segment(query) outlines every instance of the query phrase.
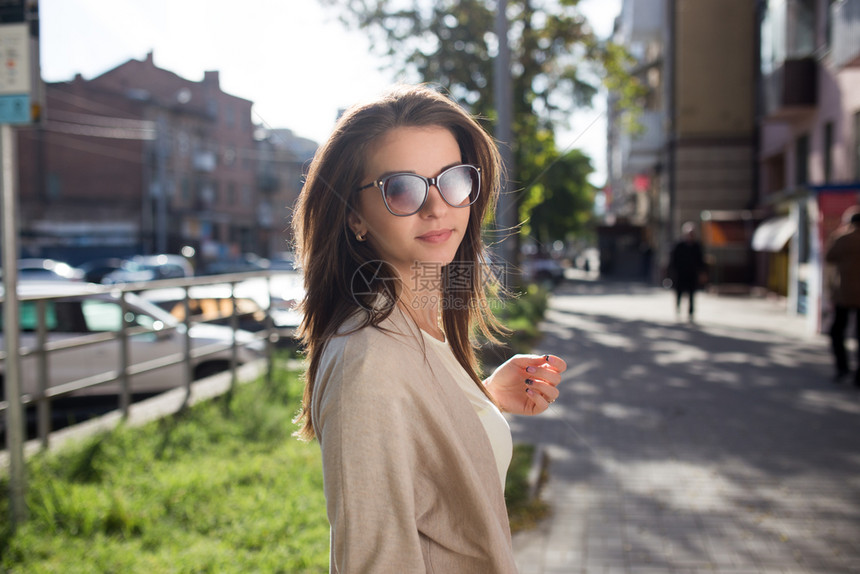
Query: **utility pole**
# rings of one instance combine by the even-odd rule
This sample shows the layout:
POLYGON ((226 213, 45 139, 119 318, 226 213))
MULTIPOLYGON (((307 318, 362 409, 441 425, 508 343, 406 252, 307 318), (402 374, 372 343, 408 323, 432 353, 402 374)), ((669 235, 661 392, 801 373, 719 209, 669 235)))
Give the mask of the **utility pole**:
POLYGON ((518 261, 516 252, 517 240, 513 235, 517 220, 517 203, 510 177, 515 173, 513 150, 513 134, 512 127, 513 103, 510 48, 508 38, 508 20, 506 12, 507 0, 497 0, 496 31, 498 42, 498 53, 494 63, 494 92, 497 114, 496 135, 502 160, 508 174, 502 178, 500 194, 496 212, 496 223, 498 234, 495 252, 504 269, 503 284, 509 287, 513 269, 518 261))
POLYGON ((156 234, 155 247, 156 253, 167 253, 168 219, 167 213, 168 201, 168 187, 166 167, 168 152, 168 132, 167 121, 164 110, 159 110, 156 125, 156 167, 155 184, 153 188, 156 204, 156 234))
POLYGON ((25 521, 27 514, 25 499, 26 484, 23 451, 24 436, 23 407, 21 402, 20 369, 20 359, 19 355, 20 339, 19 304, 17 294, 17 260, 18 244, 17 207, 14 171, 16 167, 13 128, 8 124, 0 124, 0 165, 2 169, 2 230, 3 237, 2 252, 4 297, 3 304, 3 329, 6 355, 4 381, 7 404, 6 415, 6 439, 10 468, 9 482, 10 518, 13 528, 25 521))
POLYGON ((21 393, 19 302, 17 292, 18 239, 17 166, 15 149, 16 135, 12 126, 29 124, 41 116, 39 55, 38 48, 38 0, 5 0, 0 6, 0 59, 4 64, 0 71, 0 172, 0 207, 2 223, 3 311, 3 330, 6 355, 4 381, 6 402, 6 440, 9 457, 9 481, 10 523, 13 530, 27 519, 27 511, 25 499, 26 485, 23 451, 24 435, 24 420, 21 393))

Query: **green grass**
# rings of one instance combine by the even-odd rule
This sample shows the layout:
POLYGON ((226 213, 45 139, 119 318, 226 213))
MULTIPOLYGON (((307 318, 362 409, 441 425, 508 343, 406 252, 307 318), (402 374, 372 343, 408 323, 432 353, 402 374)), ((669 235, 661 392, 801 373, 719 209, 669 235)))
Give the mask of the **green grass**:
MULTIPOLYGON (((301 443, 290 436, 295 427, 290 421, 298 405, 301 387, 296 373, 281 372, 270 389, 258 382, 239 387, 228 407, 225 398, 193 407, 186 414, 136 429, 122 428, 57 454, 45 454, 28 461, 28 507, 31 519, 11 537, 6 520, 0 522, 0 569, 8 573, 91 572, 327 572, 328 562, 328 534, 318 445, 301 443)), ((8 517, 7 486, 4 482, 0 510, 8 517)))
MULTIPOLYGON (((533 445, 520 444, 515 446, 506 482, 505 495, 512 534, 513 533, 534 528, 539 521, 547 516, 549 512, 549 507, 540 497, 530 498, 529 493, 528 475, 531 469, 535 449, 533 445)), ((546 469, 542 469, 538 484, 542 484, 546 477, 542 475, 546 469)))
MULTIPOLYGON (((280 370, 270 388, 260 380, 239 387, 228 404, 226 397, 196 405, 183 414, 138 428, 123 427, 61 451, 41 454, 27 461, 29 520, 13 534, 9 528, 8 481, 0 480, 0 573, 170 573, 328 572, 328 536, 319 445, 302 443, 290 436, 295 427, 290 420, 298 408, 301 386, 298 373, 280 370)), ((511 512, 530 505, 523 486, 531 458, 529 447, 517 446, 505 494, 511 512)), ((512 523, 522 524, 512 513, 512 523)))
POLYGON ((543 318, 548 305, 549 292, 544 288, 532 283, 510 298, 505 300, 503 307, 495 312, 496 316, 503 325, 512 331, 507 342, 516 353, 530 353, 540 336, 538 324, 543 318))
POLYGON ((539 325, 548 306, 549 290, 535 284, 530 284, 510 294, 504 295, 492 300, 491 308, 495 317, 509 332, 497 336, 499 344, 491 343, 478 333, 477 340, 480 349, 478 353, 479 360, 488 368, 500 364, 513 354, 527 354, 533 352, 534 347, 541 336, 539 325))

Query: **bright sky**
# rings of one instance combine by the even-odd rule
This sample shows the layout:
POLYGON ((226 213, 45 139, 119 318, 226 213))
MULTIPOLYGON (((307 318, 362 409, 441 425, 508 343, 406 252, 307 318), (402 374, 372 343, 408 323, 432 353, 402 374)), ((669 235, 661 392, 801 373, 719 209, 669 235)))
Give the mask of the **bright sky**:
MULTIPOLYGON (((254 101, 255 121, 293 130, 296 134, 321 142, 329 135, 339 109, 378 93, 395 80, 393 73, 379 70, 381 62, 370 56, 368 40, 361 32, 346 31, 332 10, 322 8, 316 0, 245 0, 241 2, 222 0, 40 0, 41 40, 41 64, 43 80, 50 82, 68 80, 78 73, 88 80, 130 59, 142 59, 152 50, 156 65, 198 82, 206 70, 218 70, 223 91, 254 101)), ((582 147, 593 158, 597 171, 591 182, 601 186, 605 179, 605 122, 603 118, 604 101, 598 101, 594 110, 582 111, 573 118, 571 131, 558 134, 559 148, 582 147)), ((600 36, 610 34, 613 20, 620 10, 621 0, 582 0, 581 7, 600 36)))

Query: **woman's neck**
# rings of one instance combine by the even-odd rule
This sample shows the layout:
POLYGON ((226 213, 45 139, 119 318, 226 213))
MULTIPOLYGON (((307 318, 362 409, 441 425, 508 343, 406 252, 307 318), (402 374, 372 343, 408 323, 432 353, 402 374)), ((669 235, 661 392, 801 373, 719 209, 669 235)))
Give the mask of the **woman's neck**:
POLYGON ((402 282, 398 304, 417 324, 423 331, 440 340, 445 340, 444 332, 440 326, 440 307, 442 295, 441 287, 423 285, 421 289, 414 289, 412 285, 402 282))

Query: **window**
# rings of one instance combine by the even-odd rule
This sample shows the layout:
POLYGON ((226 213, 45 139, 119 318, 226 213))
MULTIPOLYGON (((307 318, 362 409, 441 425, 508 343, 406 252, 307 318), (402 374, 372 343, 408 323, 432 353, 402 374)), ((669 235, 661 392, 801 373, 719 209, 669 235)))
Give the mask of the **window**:
POLYGON ((808 174, 809 150, 809 135, 803 135, 796 140, 795 147, 795 186, 805 186, 809 181, 808 174))
MULTIPOLYGON (((80 301, 82 311, 88 332, 119 332, 122 327, 122 308, 120 304, 115 302, 91 299, 80 301)), ((155 318, 143 313, 139 313, 129 310, 126 315, 126 319, 130 327, 141 327, 158 330, 164 327, 163 323, 155 318)), ((151 334, 144 334, 137 337, 151 338, 151 334)))
POLYGON ((853 124, 854 132, 854 181, 860 181, 860 110, 854 114, 854 120, 853 124))
POLYGON ((786 188, 786 180, 787 176, 786 169, 786 160, 784 154, 779 154, 766 160, 764 166, 764 184, 763 188, 766 193, 773 193, 781 191, 786 188))
MULTIPOLYGON (((87 332, 79 301, 46 301, 45 306, 45 323, 48 331, 63 333, 80 333, 87 332)), ((21 301, 19 309, 19 322, 22 332, 35 332, 38 327, 38 310, 36 301, 21 301)), ((2 312, 0 312, 0 332, 2 332, 2 312)))
POLYGON ((47 174, 46 181, 46 189, 47 199, 59 199, 62 193, 62 183, 59 174, 52 172, 47 174))
POLYGON ((826 50, 830 50, 832 46, 833 34, 833 20, 832 16, 833 10, 832 6, 838 1, 836 0, 828 0, 826 5, 824 19, 825 17, 825 36, 824 41, 826 50))
POLYGON ((789 2, 789 21, 787 54, 789 58, 802 58, 813 54, 815 49, 815 0, 795 0, 789 2))
POLYGON ((84 300, 81 304, 88 331, 93 332, 115 332, 120 330, 122 325, 122 313, 120 305, 116 303, 94 300, 84 300))
POLYGON ((823 163, 824 183, 831 183, 833 176, 833 147, 834 143, 833 139, 834 135, 834 129, 833 122, 828 122, 824 125, 823 158, 823 163))
POLYGON ((235 148, 227 146, 224 149, 222 153, 222 161, 223 165, 227 166, 231 166, 235 163, 236 159, 236 152, 235 148))
MULTIPOLYGON (((19 309, 19 322, 21 331, 26 332, 36 332, 38 328, 38 316, 37 303, 34 301, 21 301, 19 309)), ((57 319, 54 301, 47 301, 45 304, 45 322, 47 330, 51 331, 56 329, 57 325, 57 319)), ((0 321, 0 332, 3 328, 2 321, 0 321)), ((0 313, 0 319, 2 319, 2 313, 0 313)))

